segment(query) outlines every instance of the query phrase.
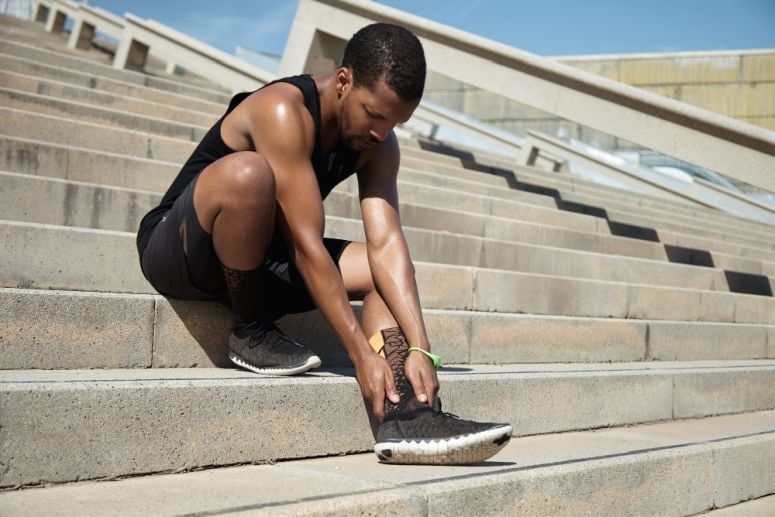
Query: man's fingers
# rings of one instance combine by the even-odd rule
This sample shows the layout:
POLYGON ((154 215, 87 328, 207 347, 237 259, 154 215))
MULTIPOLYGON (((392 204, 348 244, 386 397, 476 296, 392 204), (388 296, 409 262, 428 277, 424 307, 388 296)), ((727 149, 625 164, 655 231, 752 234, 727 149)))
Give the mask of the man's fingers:
POLYGON ((381 393, 374 395, 372 402, 372 409, 375 416, 379 421, 383 421, 384 417, 384 398, 381 393))
POLYGON ((387 397, 392 403, 397 404, 400 402, 400 397, 398 392, 396 388, 391 374, 385 378, 385 388, 387 397))
POLYGON ((430 400, 429 405, 432 405, 432 401, 435 399, 438 389, 438 384, 434 376, 427 377, 425 376, 423 377, 424 382, 425 390, 428 395, 428 399, 430 400))
POLYGON ((407 373, 407 377, 411 384, 416 397, 420 402, 425 403, 428 401, 428 393, 421 371, 418 375, 422 378, 419 379, 411 378, 415 376, 407 373))

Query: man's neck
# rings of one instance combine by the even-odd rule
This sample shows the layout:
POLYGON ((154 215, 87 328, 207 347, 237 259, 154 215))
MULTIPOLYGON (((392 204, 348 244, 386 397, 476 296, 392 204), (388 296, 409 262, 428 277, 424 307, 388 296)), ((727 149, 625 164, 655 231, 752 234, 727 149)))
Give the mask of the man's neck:
POLYGON ((312 77, 315 81, 319 96, 321 119, 321 138, 324 155, 328 155, 340 144, 339 139, 339 132, 337 112, 338 97, 335 85, 335 73, 324 75, 316 75, 312 77))

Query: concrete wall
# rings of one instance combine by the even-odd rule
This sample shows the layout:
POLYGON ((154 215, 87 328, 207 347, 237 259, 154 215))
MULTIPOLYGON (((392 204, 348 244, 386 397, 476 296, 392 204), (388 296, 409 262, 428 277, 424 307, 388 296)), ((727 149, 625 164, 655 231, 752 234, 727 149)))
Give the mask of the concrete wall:
MULTIPOLYGON (((775 131, 775 50, 714 52, 691 52, 635 55, 558 57, 559 61, 602 76, 637 86, 650 91, 770 129, 775 131)), ((426 86, 426 98, 480 119, 506 130, 522 135, 529 128, 555 135, 559 133, 606 147, 631 147, 628 143, 561 119, 549 114, 486 92, 432 72, 426 86)))

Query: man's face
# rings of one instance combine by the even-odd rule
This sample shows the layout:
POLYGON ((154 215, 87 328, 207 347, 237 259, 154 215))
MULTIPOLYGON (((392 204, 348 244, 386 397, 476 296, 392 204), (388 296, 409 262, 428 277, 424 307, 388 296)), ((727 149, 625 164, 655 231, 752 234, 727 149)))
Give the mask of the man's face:
POLYGON ((355 87, 352 80, 352 73, 347 69, 348 74, 337 73, 338 87, 344 87, 340 99, 340 107, 339 128, 341 141, 350 148, 356 151, 362 151, 370 148, 387 138, 396 124, 403 122, 409 119, 419 103, 419 100, 408 102, 401 100, 395 92, 385 83, 384 78, 380 78, 371 89, 364 86, 355 87))

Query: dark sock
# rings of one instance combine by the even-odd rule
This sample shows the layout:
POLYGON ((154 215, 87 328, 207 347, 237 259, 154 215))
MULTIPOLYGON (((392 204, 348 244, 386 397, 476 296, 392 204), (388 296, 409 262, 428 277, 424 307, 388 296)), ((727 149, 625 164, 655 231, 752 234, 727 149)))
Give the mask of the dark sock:
POLYGON ((394 416, 400 412, 414 409, 423 405, 416 398, 412 387, 405 374, 404 364, 408 355, 409 345, 400 327, 392 327, 381 331, 370 339, 370 343, 379 353, 385 357, 392 370, 395 384, 401 400, 398 404, 394 404, 386 396, 385 400, 384 413, 385 419, 394 416))
POLYGON ((222 265, 230 302, 234 317, 234 329, 237 330, 244 325, 255 322, 265 322, 270 320, 264 301, 258 296, 260 280, 264 267, 248 271, 233 269, 222 265))

